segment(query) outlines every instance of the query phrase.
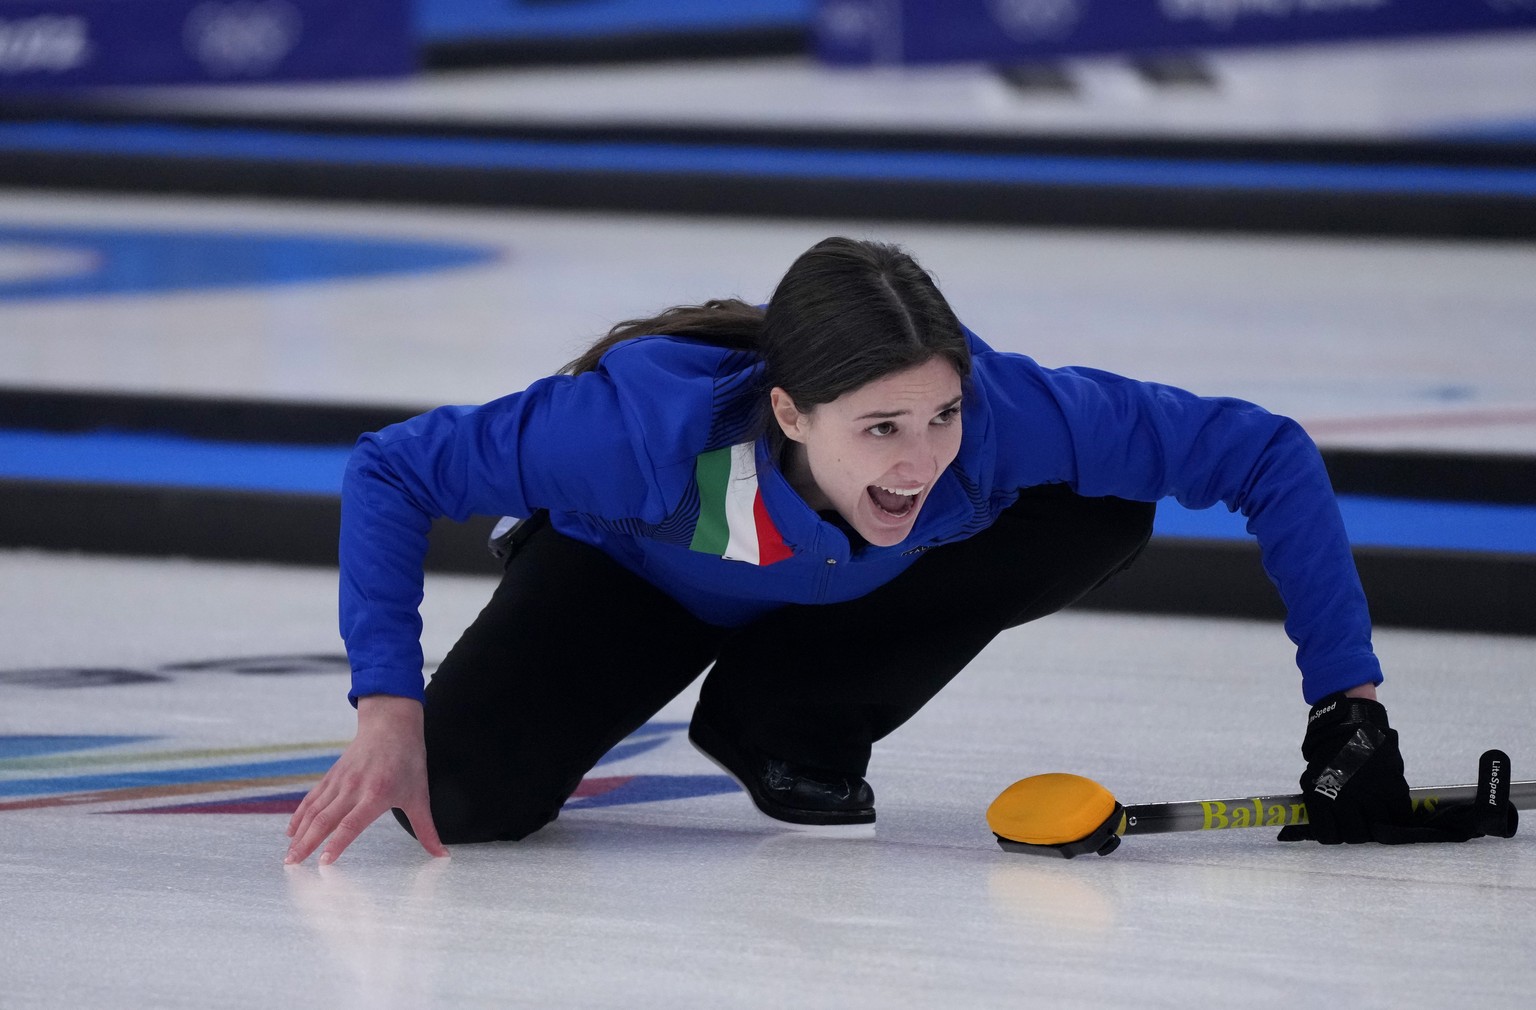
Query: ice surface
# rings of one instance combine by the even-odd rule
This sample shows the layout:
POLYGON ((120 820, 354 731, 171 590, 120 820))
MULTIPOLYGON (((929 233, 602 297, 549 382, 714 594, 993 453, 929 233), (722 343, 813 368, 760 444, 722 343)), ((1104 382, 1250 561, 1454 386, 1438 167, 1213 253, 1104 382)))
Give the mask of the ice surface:
MULTIPOLYGON (((0 555, 7 652, 0 674, 0 741, 23 733, 150 738, 0 761, 0 903, 9 927, 0 955, 4 1007, 639 1007, 1394 1006, 1524 1007, 1536 981, 1528 940, 1536 929, 1536 846, 1531 837, 1411 848, 1281 845, 1265 830, 1129 838, 1112 857, 1053 860, 1002 853, 984 825, 984 808, 1002 787, 1027 774, 1058 769, 1095 777, 1128 803, 1291 790, 1305 711, 1285 636, 1269 623, 1065 614, 1004 635, 915 719, 878 747, 870 773, 881 815, 873 840, 810 839, 766 825, 737 791, 575 810, 526 842, 456 847, 451 860, 430 860, 394 823, 376 823, 334 867, 282 866, 284 813, 129 813, 133 810, 291 793, 305 784, 225 785, 205 781, 219 767, 332 755, 353 728, 333 626, 333 572, 178 561, 133 561, 15 552, 0 555), (132 798, 124 780, 76 805, 16 808, 57 794, 16 795, 17 782, 140 773, 151 786, 176 770, 200 792, 132 798), (65 670, 132 669, 161 679, 74 688, 65 670), (282 664, 231 659, 310 656, 277 673, 282 664)), ((1377 636, 1390 679, 1384 690, 1416 784, 1469 781, 1484 746, 1508 749, 1518 778, 1532 777, 1536 640, 1387 630, 1377 636)), ((491 588, 485 578, 432 577, 426 605, 428 659, 439 658, 491 588)), ((676 731, 661 731, 661 745, 598 767, 593 776, 719 777, 676 731)), ((686 721, 691 690, 658 715, 657 723, 686 721)))
POLYGON ((707 219, 493 210, 433 210, 243 201, 0 194, 0 222, 41 226, 317 235, 448 242, 500 249, 499 258, 473 266, 416 275, 140 296, 0 301, 4 383, 61 388, 433 406, 481 402, 521 389, 565 363, 614 323, 672 305, 733 296, 764 302, 793 257, 829 234, 846 234, 903 243, 935 276, 963 320, 997 348, 1025 353, 1050 366, 1079 364, 1251 401, 1300 419, 1323 444, 1528 452, 1536 440, 1536 357, 1529 353, 1530 320, 1536 317, 1536 250, 1530 244, 1204 236, 828 221, 707 219))
MULTIPOLYGON (((670 704, 629 754, 605 764, 557 823, 524 843, 461 847, 435 862, 390 822, 373 826, 334 867, 282 867, 284 812, 353 731, 334 620, 334 571, 8 552, 0 559, 0 1008, 339 1007, 1330 1007, 1523 1008, 1536 988, 1536 846, 1531 835, 1433 848, 1282 846, 1266 830, 1129 838, 1112 857, 1053 861, 999 851, 982 819, 991 798, 1021 776, 1057 769, 1095 777, 1128 803, 1292 790, 1305 711, 1288 641, 1274 624, 1068 614, 1002 636, 950 688, 877 750, 870 774, 881 812, 875 839, 827 842, 773 829, 680 736, 693 693, 670 704), (226 812, 136 813, 209 803, 226 812)), ((491 399, 545 375, 618 319, 723 294, 763 300, 793 255, 831 232, 902 241, 933 269, 965 320, 999 347, 1247 398, 1301 418, 1324 443, 1529 452, 1536 432, 1536 358, 1529 354, 1536 256, 1529 245, 1162 235, 843 222, 446 210, 8 192, 0 197, 4 225, 345 235, 494 245, 501 258, 457 271, 319 284, 89 299, 0 301, 0 382, 12 386, 428 405, 491 399)), ((605 94, 610 117, 652 122, 659 104, 694 122, 739 109, 759 122, 796 121, 812 93, 817 123, 952 125, 959 129, 1402 135, 1487 117, 1530 118, 1528 41, 1519 37, 1467 61, 1464 44, 1392 48, 1344 67, 1328 52, 1222 58, 1225 95, 1152 93, 1123 66, 1081 65, 1084 103, 1022 97, 973 71, 828 77, 799 66, 673 68, 616 94, 613 71, 436 77, 424 86, 187 92, 192 107, 409 116, 572 118, 605 94), (1430 94, 1400 89, 1405 73, 1432 85, 1430 94)), ((1384 690, 1415 784, 1466 782, 1485 746, 1506 748, 1519 778, 1536 778, 1536 639, 1385 631, 1376 640, 1390 678, 1384 690)), ((427 584, 425 653, 439 659, 491 590, 486 579, 436 576, 427 584)), ((5 242, 0 278, 45 276, 89 268, 79 249, 5 242)))

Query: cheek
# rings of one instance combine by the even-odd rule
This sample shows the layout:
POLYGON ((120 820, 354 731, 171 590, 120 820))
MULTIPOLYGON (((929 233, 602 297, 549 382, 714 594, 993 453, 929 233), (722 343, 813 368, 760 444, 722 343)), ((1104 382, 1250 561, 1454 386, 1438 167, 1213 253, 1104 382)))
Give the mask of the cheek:
POLYGON ((945 439, 942 459, 945 468, 956 459, 962 442, 962 430, 957 423, 945 439))
POLYGON ((944 466, 948 466, 958 455, 962 440, 963 428, 958 420, 949 425, 930 427, 930 438, 928 444, 936 460, 944 466))
POLYGON ((869 481, 876 479, 884 466, 882 455, 853 440, 823 444, 819 454, 811 454, 812 470, 822 488, 832 493, 836 489, 849 493, 861 493, 869 481))

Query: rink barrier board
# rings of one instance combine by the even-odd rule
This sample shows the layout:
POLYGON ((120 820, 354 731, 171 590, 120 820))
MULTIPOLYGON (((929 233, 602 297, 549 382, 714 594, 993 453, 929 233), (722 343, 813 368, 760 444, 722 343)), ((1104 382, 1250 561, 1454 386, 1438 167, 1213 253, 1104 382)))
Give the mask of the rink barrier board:
POLYGON ((1394 194, 1409 196, 1536 197, 1536 164, 1353 164, 1346 161, 1310 162, 949 150, 865 150, 852 148, 582 139, 389 132, 339 133, 163 123, 117 122, 108 124, 14 119, 0 123, 0 149, 17 154, 66 154, 77 157, 128 156, 176 161, 235 159, 261 165, 329 165, 532 173, 571 172, 601 175, 858 182, 1077 187, 1106 186, 1141 189, 1303 193, 1394 194))
MULTIPOLYGON (((214 440, 202 435, 123 430, 49 431, 0 427, 0 480, 128 488, 148 487, 184 492, 253 492, 261 494, 339 496, 351 446, 214 440)), ((1487 552, 1536 556, 1536 504, 1453 499, 1440 487, 1434 500, 1341 492, 1337 501, 1346 527, 1355 546, 1460 552, 1487 552)), ((1160 537, 1249 541, 1244 516, 1221 507, 1192 510, 1167 500, 1158 510, 1155 534, 1160 537)))
MULTIPOLYGON (((114 556, 162 557, 334 567, 339 529, 339 501, 331 496, 0 480, 0 546, 114 556)), ((1381 626, 1529 635, 1536 633, 1536 555, 1357 547, 1354 554, 1375 622, 1381 626)), ((1083 608, 1124 612, 1277 619, 1284 615, 1277 595, 1261 569, 1256 545, 1232 541, 1155 537, 1137 563, 1079 603, 1083 608)), ((426 566, 429 571, 495 576, 499 568, 484 546, 494 520, 479 518, 460 524, 440 520, 433 526, 426 566)))
MULTIPOLYGON (((135 556, 177 556, 332 567, 339 530, 339 499, 321 477, 323 493, 35 479, 0 480, 0 546, 135 556)), ((321 404, 0 388, 0 427, 50 433, 137 432, 225 441, 229 446, 266 450, 292 447, 335 469, 356 435, 411 416, 417 408, 399 405, 321 404)), ((1377 621, 1383 625, 1536 634, 1536 554, 1362 545, 1354 552, 1377 621)), ((1135 566, 1095 593, 1084 605, 1109 610, 1271 618, 1280 616, 1279 600, 1258 563, 1258 551, 1251 541, 1158 535, 1135 566)), ((1536 457, 1406 451, 1323 448, 1340 495, 1417 497, 1422 503, 1536 505, 1536 457)), ((494 574, 497 566, 484 547, 492 519, 477 519, 462 525, 440 520, 433 529, 427 567, 439 571, 494 574)), ((281 463, 280 451, 266 460, 281 463)))
MULTIPOLYGON (((36 388, 0 385, 0 430, 69 433, 115 432, 180 437, 215 442, 320 448, 350 447, 361 433, 375 431, 430 409, 431 405, 379 404, 36 388)), ((1335 490, 1341 494, 1437 501, 1536 505, 1536 456, 1493 452, 1450 452, 1420 449, 1368 449, 1323 445, 1321 449, 1335 490)))
POLYGON ((1536 239, 1536 167, 1524 152, 1494 163, 1365 164, 1109 155, 1005 153, 964 150, 900 151, 642 142, 570 142, 547 139, 403 135, 385 130, 365 135, 163 124, 38 121, 25 118, 0 121, 0 184, 57 190, 263 196, 405 203, 775 217, 878 218, 886 220, 1156 230, 1522 240, 1536 239))
POLYGON ((80 127, 126 125, 215 130, 252 130, 279 134, 541 142, 580 144, 704 146, 819 151, 974 154, 1307 164, 1536 167, 1536 120, 1480 121, 1431 133, 1386 137, 1339 135, 1161 135, 1152 133, 972 132, 874 124, 855 126, 725 122, 654 122, 592 119, 570 122, 533 119, 456 117, 448 111, 425 118, 398 118, 309 110, 286 113, 239 110, 163 109, 108 92, 66 96, 13 96, 0 106, 0 123, 71 123, 80 127))
POLYGON ((446 37, 422 41, 419 56, 421 67, 430 70, 457 70, 482 68, 556 66, 690 60, 712 60, 794 55, 804 53, 811 44, 807 25, 787 24, 763 27, 652 31, 621 31, 576 35, 523 35, 446 37))

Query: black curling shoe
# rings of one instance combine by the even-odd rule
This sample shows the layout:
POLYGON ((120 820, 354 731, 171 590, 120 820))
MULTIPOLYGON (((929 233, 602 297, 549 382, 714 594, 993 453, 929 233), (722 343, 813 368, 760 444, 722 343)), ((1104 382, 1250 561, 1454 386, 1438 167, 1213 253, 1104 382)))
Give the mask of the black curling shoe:
POLYGON ((760 812, 777 821, 800 827, 871 826, 876 820, 873 790, 861 777, 799 765, 749 752, 737 746, 696 712, 689 728, 689 742, 704 756, 723 770, 747 792, 760 812))

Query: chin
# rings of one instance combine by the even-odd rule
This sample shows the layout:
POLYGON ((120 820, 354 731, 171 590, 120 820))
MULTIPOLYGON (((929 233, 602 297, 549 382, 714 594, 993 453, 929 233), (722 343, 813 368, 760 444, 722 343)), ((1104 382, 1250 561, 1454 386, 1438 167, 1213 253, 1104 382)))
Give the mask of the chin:
POLYGON ((892 547, 903 543, 911 534, 915 526, 916 515, 915 512, 901 528, 892 528, 888 526, 876 526, 867 523, 854 526, 855 530, 870 544, 877 547, 892 547))

